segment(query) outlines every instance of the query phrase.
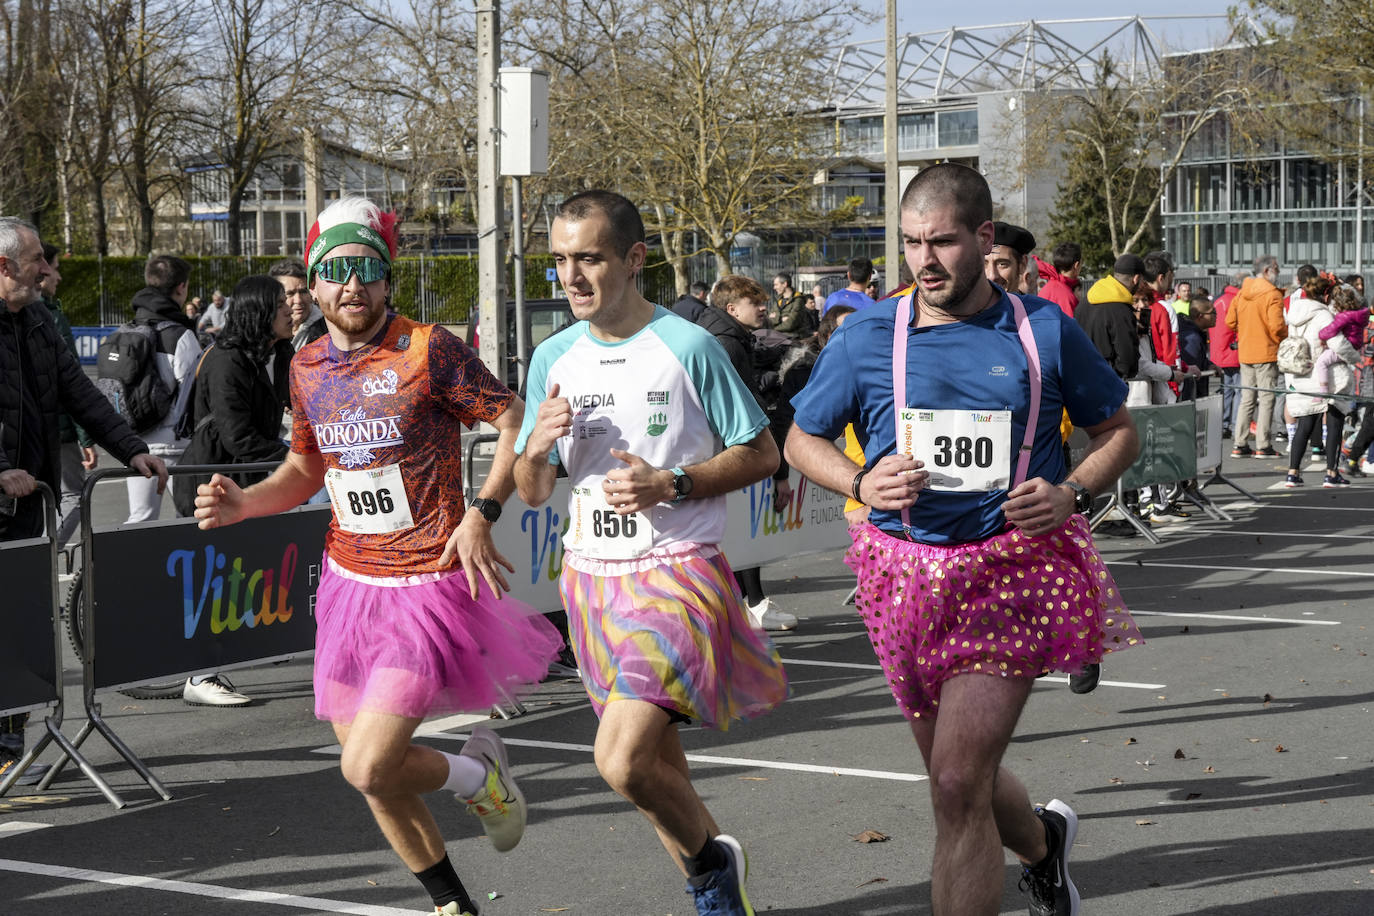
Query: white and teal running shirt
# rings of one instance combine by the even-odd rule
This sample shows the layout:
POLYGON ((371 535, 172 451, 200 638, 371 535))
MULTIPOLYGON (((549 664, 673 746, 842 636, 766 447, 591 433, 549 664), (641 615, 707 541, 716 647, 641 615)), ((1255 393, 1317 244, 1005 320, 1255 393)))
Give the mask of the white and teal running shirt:
MULTIPOLYGON (((549 460, 566 467, 576 502, 578 488, 599 488, 607 472, 626 465, 609 453, 614 448, 630 452, 657 468, 685 467, 705 461, 727 447, 751 442, 767 425, 767 419, 712 334, 658 305, 649 323, 634 336, 613 344, 594 338, 586 321, 578 322, 541 343, 532 354, 526 397, 528 406, 515 448, 516 455, 523 453, 540 405, 555 382, 574 411, 571 434, 560 439, 549 460)), ((661 505, 647 511, 653 532, 651 544, 629 545, 623 557, 601 553, 602 559, 628 559, 677 544, 689 543, 717 545, 723 537, 726 520, 726 497, 721 495, 661 505)), ((574 531, 564 538, 566 548, 576 554, 574 531)))

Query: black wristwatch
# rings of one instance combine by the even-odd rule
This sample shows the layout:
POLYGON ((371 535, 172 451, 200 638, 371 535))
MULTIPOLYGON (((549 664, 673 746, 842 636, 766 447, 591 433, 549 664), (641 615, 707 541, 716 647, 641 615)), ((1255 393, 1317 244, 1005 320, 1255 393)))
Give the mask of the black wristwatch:
POLYGON ((694 483, 690 475, 689 475, 679 467, 675 467, 671 469, 674 476, 673 486, 675 495, 673 501, 675 503, 680 502, 688 497, 692 491, 694 483))
POLYGON ((485 520, 490 523, 494 523, 500 518, 502 511, 502 505, 499 501, 489 498, 476 498, 470 503, 470 507, 479 511, 485 520))
POLYGON ((1075 500, 1075 511, 1086 516, 1090 514, 1094 505, 1094 498, 1091 492, 1085 487, 1073 481, 1065 481, 1065 485, 1073 491, 1075 500))

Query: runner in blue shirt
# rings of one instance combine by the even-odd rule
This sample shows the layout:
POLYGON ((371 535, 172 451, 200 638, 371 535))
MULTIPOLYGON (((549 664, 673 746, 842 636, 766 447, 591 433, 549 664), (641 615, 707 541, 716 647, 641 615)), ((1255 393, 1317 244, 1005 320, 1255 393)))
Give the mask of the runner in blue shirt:
POLYGON ((1127 389, 1073 321, 1047 300, 1009 295, 985 277, 983 259, 993 245, 992 203, 987 183, 976 170, 947 162, 919 172, 902 197, 901 224, 907 261, 917 282, 913 293, 876 304, 848 320, 822 352, 805 389, 793 399, 796 416, 786 444, 786 457, 810 479, 871 506, 869 522, 853 528, 847 562, 858 576, 857 604, 899 707, 907 718, 929 773, 937 833, 931 907, 936 915, 1000 913, 1004 845, 1022 860, 1032 916, 1077 916, 1079 896, 1066 870, 1078 818, 1061 800, 1033 809, 1024 785, 999 764, 1035 677, 1050 670, 1076 671, 1109 651, 1140 643, 1139 633, 1097 552, 1082 512, 1130 465, 1138 450, 1136 431, 1124 404, 1127 389), (1083 462, 1067 476, 1058 431, 1063 409, 1092 440, 1083 462), (861 469, 833 444, 851 421, 868 462, 861 469))

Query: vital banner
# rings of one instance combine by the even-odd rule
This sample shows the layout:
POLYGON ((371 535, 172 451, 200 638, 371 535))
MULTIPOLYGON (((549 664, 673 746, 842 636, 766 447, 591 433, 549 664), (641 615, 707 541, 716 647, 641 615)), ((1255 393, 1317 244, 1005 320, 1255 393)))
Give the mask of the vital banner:
POLYGON ((101 690, 198 672, 219 670, 314 650, 314 599, 330 514, 328 507, 308 507, 203 532, 192 519, 123 528, 97 529, 93 534, 95 680, 101 690))
MULTIPOLYGON (((768 479, 727 495, 727 528, 721 548, 734 569, 764 565, 784 558, 845 547, 849 542, 847 524, 843 514, 845 498, 820 487, 793 470, 790 479, 794 494, 782 512, 773 510, 774 483, 768 479)), ((550 498, 538 508, 531 508, 512 497, 492 533, 498 550, 517 568, 513 576, 508 576, 513 596, 543 612, 562 610, 557 584, 564 558, 562 539, 568 528, 569 483, 560 478, 550 498)))

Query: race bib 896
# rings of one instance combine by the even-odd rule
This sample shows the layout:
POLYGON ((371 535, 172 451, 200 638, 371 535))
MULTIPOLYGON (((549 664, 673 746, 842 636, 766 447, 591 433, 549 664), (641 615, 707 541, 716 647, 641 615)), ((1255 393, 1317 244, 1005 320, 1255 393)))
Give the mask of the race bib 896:
POLYGON ((326 486, 340 530, 358 534, 387 534, 412 528, 414 524, 399 464, 379 468, 347 471, 335 468, 329 469, 326 474, 326 486))

